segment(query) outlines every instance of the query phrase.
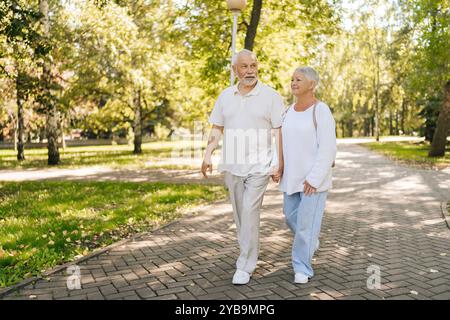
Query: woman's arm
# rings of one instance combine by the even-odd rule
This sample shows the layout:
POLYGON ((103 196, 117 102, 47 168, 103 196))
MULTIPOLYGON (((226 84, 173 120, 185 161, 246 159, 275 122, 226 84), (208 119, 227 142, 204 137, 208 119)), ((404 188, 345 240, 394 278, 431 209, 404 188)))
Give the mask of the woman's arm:
POLYGON ((319 188, 328 174, 336 155, 337 148, 336 144, 335 121, 328 106, 322 105, 318 107, 317 124, 317 135, 318 145, 317 158, 311 171, 306 178, 307 183, 314 188, 319 188))

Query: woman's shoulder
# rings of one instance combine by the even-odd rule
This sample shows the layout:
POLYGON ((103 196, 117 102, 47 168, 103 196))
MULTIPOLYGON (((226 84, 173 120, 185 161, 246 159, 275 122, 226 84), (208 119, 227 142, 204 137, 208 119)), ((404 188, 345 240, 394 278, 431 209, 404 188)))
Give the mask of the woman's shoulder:
POLYGON ((294 105, 295 104, 289 104, 285 109, 283 112, 282 116, 282 120, 284 123, 284 121, 290 112, 294 105))
POLYGON ((319 101, 317 105, 317 108, 320 113, 327 113, 332 114, 331 108, 324 102, 320 100, 319 101))

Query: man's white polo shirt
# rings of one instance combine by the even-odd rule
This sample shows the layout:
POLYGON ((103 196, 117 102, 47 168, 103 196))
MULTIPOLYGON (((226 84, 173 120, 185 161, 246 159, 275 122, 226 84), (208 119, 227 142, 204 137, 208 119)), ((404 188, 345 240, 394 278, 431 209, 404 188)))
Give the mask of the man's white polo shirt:
POLYGON ((281 96, 272 88, 258 81, 253 90, 245 95, 241 95, 236 85, 227 88, 219 95, 209 119, 209 123, 224 127, 224 132, 221 161, 218 167, 219 172, 227 171, 234 175, 241 176, 246 176, 250 174, 261 174, 266 175, 270 173, 274 149, 272 145, 271 129, 281 127, 282 121, 282 115, 285 109, 281 96))

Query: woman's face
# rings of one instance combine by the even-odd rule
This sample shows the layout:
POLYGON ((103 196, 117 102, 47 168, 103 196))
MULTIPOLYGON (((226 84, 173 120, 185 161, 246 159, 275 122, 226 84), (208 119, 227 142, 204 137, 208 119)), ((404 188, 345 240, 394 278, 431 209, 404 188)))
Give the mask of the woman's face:
POLYGON ((310 80, 302 73, 298 72, 294 72, 291 79, 291 89, 294 96, 300 96, 314 89, 314 81, 310 80))

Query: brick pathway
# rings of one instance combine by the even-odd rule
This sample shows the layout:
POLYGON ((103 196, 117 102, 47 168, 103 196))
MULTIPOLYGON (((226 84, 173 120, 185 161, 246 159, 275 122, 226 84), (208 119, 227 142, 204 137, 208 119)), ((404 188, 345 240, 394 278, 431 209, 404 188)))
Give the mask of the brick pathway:
POLYGON ((330 193, 320 238, 321 246, 315 257, 314 264, 316 275, 307 285, 294 285, 290 258, 290 243, 292 238, 283 221, 280 195, 272 184, 265 197, 261 223, 261 247, 260 262, 249 285, 234 286, 230 283, 234 268, 235 259, 238 253, 230 205, 225 202, 203 207, 199 211, 155 232, 117 246, 106 252, 80 263, 82 290, 68 290, 66 285, 67 275, 62 271, 7 295, 3 299, 113 299, 445 299, 450 300, 450 232, 441 214, 440 203, 450 198, 450 172, 419 170, 399 165, 359 146, 340 144, 333 191, 330 193), (380 289, 368 289, 367 284, 369 266, 380 267, 381 285, 380 289))

